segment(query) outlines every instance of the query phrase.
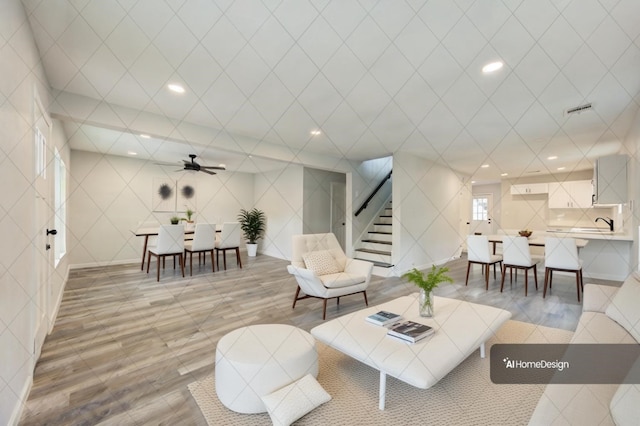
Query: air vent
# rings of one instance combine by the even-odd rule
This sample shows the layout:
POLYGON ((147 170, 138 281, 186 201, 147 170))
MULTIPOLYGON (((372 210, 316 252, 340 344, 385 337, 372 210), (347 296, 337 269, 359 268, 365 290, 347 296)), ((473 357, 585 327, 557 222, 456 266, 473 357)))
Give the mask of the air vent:
POLYGON ((573 108, 568 109, 565 111, 565 115, 568 115, 578 113, 578 114, 584 111, 590 110, 592 108, 592 104, 588 102, 588 104, 581 105, 573 108))

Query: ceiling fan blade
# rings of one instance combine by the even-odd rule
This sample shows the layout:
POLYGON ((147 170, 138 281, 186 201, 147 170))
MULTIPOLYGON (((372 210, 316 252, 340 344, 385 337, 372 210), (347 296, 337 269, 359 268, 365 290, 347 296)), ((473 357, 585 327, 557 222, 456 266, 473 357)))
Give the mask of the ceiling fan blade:
POLYGON ((226 170, 226 168, 225 167, 215 166, 202 166, 199 168, 203 169, 218 170, 226 170))
POLYGON ((216 173, 212 171, 206 170, 203 168, 202 167, 199 171, 212 175, 216 175, 216 173))
POLYGON ((178 166, 181 164, 174 162, 155 162, 152 164, 156 165, 163 166, 178 166))

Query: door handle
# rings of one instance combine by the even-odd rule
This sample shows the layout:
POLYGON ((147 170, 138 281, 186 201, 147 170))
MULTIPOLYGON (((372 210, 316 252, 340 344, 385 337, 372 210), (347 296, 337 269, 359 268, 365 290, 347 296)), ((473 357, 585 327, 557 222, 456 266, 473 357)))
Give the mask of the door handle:
POLYGON ((55 236, 57 234, 57 230, 55 229, 46 229, 46 235, 50 235, 50 234, 55 236))

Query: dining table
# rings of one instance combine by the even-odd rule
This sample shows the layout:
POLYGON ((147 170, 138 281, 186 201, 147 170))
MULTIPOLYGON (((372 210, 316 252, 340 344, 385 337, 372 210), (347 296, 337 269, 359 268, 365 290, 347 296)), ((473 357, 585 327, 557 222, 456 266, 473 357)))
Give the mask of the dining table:
MULTIPOLYGON (((488 235, 488 240, 492 245, 492 253, 496 255, 496 245, 503 242, 503 238, 510 235, 501 235, 497 234, 495 235, 488 235)), ((529 246, 541 247, 545 247, 545 237, 528 237, 529 246)), ((585 239, 575 239, 578 250, 585 247, 588 244, 589 240, 585 239)))

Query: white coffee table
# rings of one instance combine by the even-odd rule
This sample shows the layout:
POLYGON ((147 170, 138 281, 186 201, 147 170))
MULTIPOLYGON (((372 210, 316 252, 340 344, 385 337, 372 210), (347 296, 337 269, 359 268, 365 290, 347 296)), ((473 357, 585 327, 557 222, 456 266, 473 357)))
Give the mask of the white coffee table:
POLYGON ((435 315, 432 319, 420 317, 418 313, 418 293, 358 311, 324 323, 312 329, 311 334, 320 341, 380 371, 379 408, 384 410, 386 387, 386 376, 389 375, 418 388, 427 389, 434 385, 451 371, 479 347, 480 357, 485 358, 484 343, 511 317, 511 313, 505 310, 458 300, 439 297, 434 297, 435 315), (403 315, 404 319, 409 319, 432 326, 436 331, 433 336, 414 344, 406 343, 400 340, 386 335, 387 329, 365 321, 365 317, 381 310, 385 310, 403 315))

